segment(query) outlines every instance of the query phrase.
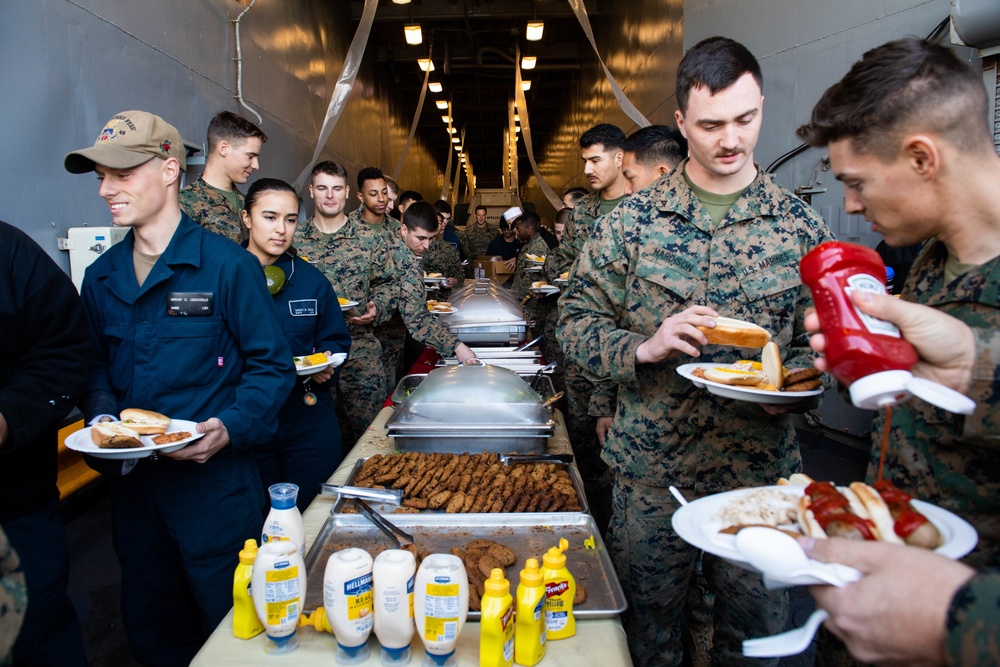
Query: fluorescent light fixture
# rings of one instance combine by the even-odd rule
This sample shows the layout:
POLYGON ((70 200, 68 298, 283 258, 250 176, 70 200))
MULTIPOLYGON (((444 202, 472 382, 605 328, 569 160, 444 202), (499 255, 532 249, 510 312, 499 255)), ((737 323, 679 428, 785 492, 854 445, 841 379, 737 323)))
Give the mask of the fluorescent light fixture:
POLYGON ((422 43, 422 31, 419 24, 413 24, 404 26, 404 32, 406 43, 410 45, 418 45, 422 43))
POLYGON ((455 134, 458 132, 457 128, 449 126, 448 129, 449 133, 454 134, 455 134))
POLYGON ((422 58, 417 60, 420 70, 425 72, 428 71, 434 71, 435 69, 433 62, 430 58, 422 58))
POLYGON ((448 108, 448 102, 445 100, 437 100, 436 102, 436 106, 438 109, 445 110, 448 108))
POLYGON ((452 143, 457 144, 459 144, 461 140, 457 137, 452 137, 452 143))
POLYGON ((515 133, 517 133, 521 132, 521 129, 519 125, 516 125, 515 128, 515 133))
POLYGON ((527 23, 526 38, 529 41, 538 41, 542 39, 544 27, 544 21, 531 21, 527 23))
POLYGON ((391 1, 395 4, 409 4, 411 0, 393 0, 391 1))
POLYGON ((534 69, 537 63, 537 56, 523 56, 521 62, 521 68, 524 70, 530 70, 534 69))
POLYGON ((526 91, 530 90, 531 86, 531 81, 529 80, 522 80, 522 85, 521 83, 522 91, 526 91))
POLYGON ((452 120, 451 116, 449 115, 442 115, 441 118, 442 121, 447 124, 451 122, 452 120))
POLYGON ((519 123, 520 119, 519 115, 520 114, 516 113, 514 115, 514 121, 515 123, 519 123))
POLYGON ((441 93, 443 88, 441 82, 431 82, 427 85, 429 90, 434 93, 441 93))

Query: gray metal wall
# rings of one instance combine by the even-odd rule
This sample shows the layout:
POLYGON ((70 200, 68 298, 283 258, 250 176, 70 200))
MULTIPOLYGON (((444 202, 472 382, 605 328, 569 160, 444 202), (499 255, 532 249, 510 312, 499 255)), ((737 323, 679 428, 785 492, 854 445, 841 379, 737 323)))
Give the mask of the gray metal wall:
MULTIPOLYGON (((71 175, 61 166, 65 153, 91 144, 106 121, 117 111, 137 108, 152 111, 173 123, 187 140, 203 143, 208 120, 220 109, 237 111, 234 33, 231 21, 248 4, 247 0, 1 0, 0 5, 0 126, 7 128, 0 136, 0 218, 25 230, 67 269, 68 260, 55 244, 69 226, 109 224, 107 207, 98 197, 95 177, 71 175)), ((252 177, 269 176, 293 180, 310 161, 326 108, 354 30, 346 15, 338 15, 335 3, 300 0, 260 0, 241 24, 245 98, 264 118, 262 128, 270 139, 262 151, 261 170, 252 177)), ((322 156, 343 162, 352 178, 359 168, 373 164, 391 172, 405 142, 413 112, 390 103, 387 88, 363 66, 346 109, 322 156)), ((427 193, 440 192, 442 174, 421 145, 414 142, 400 184, 427 193)))

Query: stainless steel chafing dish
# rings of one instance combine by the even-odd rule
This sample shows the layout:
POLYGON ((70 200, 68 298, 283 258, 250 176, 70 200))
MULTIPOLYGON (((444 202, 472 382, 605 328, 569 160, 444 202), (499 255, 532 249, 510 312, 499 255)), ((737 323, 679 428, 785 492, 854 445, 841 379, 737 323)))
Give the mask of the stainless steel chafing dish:
POLYGON ((397 447, 404 451, 466 452, 475 453, 484 451, 530 453, 541 453, 553 431, 554 423, 539 394, 514 372, 497 366, 469 365, 434 369, 406 398, 386 423, 388 434, 395 439, 397 447))
POLYGON ((522 307, 510 291, 500 287, 488 279, 483 279, 452 292, 449 301, 457 312, 439 316, 442 323, 463 342, 468 344, 479 343, 505 345, 514 345, 525 340, 527 327, 522 307))

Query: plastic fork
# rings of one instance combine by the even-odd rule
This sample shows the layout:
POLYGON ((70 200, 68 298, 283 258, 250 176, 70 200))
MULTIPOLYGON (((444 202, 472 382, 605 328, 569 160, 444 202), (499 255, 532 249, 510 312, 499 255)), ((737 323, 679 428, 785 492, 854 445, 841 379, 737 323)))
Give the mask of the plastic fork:
POLYGON ((800 654, 808 648, 820 625, 829 618, 829 614, 824 610, 815 610, 809 617, 803 626, 783 633, 767 637, 743 641, 743 654, 748 657, 762 658, 790 656, 800 654))

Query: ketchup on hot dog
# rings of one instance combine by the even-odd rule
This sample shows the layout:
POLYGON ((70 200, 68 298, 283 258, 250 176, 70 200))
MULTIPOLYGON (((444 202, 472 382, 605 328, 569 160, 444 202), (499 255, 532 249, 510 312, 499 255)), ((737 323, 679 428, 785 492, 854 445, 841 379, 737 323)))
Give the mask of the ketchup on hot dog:
POLYGON ((911 496, 895 486, 888 480, 877 481, 873 486, 877 490, 888 507, 894 519, 894 531, 903 541, 928 521, 922 514, 911 509, 910 504, 911 496))
POLYGON ((822 528, 826 531, 829 525, 836 523, 845 523, 856 529, 865 540, 875 540, 876 538, 872 530, 874 523, 853 513, 849 508, 849 500, 837 490, 831 482, 814 482, 807 486, 805 492, 812 500, 809 508, 822 528))

